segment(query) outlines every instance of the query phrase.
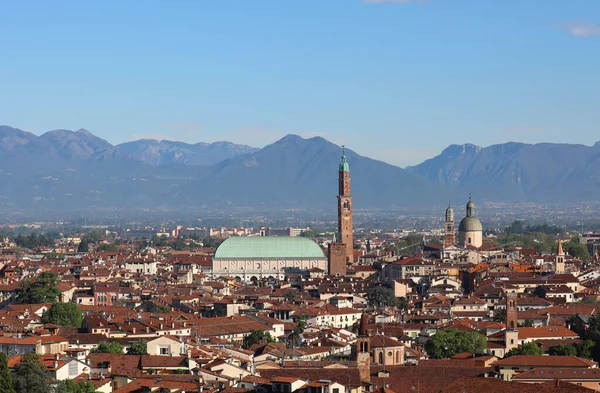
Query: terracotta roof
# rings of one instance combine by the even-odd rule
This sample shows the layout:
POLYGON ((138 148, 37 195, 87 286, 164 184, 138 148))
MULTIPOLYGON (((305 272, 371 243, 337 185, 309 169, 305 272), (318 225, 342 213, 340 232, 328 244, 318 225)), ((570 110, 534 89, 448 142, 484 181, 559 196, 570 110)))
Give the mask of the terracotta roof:
POLYGON ((496 378, 461 378, 439 390, 448 393, 480 392, 499 393, 538 393, 542 392, 547 393, 587 393, 594 392, 594 390, 571 384, 561 381, 554 381, 542 384, 527 384, 515 382, 509 382, 500 380, 496 378))
POLYGON ((544 380, 552 380, 556 379, 567 380, 596 380, 600 381, 600 369, 589 369, 567 368, 562 368, 559 367, 555 368, 535 368, 521 373, 512 377, 514 381, 544 380))
MULTIPOLYGON (((371 366, 371 381, 374 389, 379 389, 383 387, 388 388, 398 393, 437 393, 441 391, 446 392, 444 386, 464 377, 478 377, 491 370, 489 368, 475 367, 470 360, 449 360, 444 362, 430 361, 420 361, 418 366, 371 366), (382 377, 377 376, 380 370, 388 371, 389 375, 382 377)), ((481 390, 467 390, 467 392, 478 392, 481 390)))
POLYGON ((530 339, 540 339, 554 337, 564 337, 566 338, 571 337, 575 339, 580 337, 579 335, 563 326, 541 326, 539 327, 522 327, 518 328, 519 336, 519 340, 530 339))
POLYGON ((517 355, 502 359, 493 364, 497 366, 516 366, 539 367, 572 367, 589 368, 594 367, 598 364, 592 361, 574 356, 566 356, 524 355, 517 355))

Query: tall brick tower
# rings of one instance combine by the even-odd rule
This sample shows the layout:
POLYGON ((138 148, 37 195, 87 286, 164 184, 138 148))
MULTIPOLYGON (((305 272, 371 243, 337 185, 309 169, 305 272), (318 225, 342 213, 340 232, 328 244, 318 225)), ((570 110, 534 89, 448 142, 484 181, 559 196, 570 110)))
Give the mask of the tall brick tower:
POLYGON ((352 263, 353 259, 353 232, 352 209, 352 198, 350 190, 350 175, 349 166, 346 159, 344 146, 342 146, 342 155, 339 167, 339 177, 338 208, 338 222, 339 242, 345 245, 346 249, 346 256, 352 263))
POLYGON ((445 249, 447 247, 454 246, 455 242, 455 233, 454 214, 453 210, 450 205, 446 208, 445 219, 445 228, 444 245, 445 249))

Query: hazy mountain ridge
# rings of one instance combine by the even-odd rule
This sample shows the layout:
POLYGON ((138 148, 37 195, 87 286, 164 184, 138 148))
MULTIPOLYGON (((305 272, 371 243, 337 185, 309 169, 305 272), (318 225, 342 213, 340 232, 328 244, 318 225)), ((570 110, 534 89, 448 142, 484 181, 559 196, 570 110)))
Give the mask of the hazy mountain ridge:
MULTIPOLYGON (((0 179, 7 187, 0 191, 0 205, 5 209, 67 209, 112 207, 150 208, 196 206, 230 206, 300 208, 322 207, 335 209, 337 190, 337 170, 341 154, 340 147, 319 137, 304 139, 295 135, 289 135, 260 150, 225 142, 221 143, 188 145, 178 142, 137 141, 125 147, 112 145, 84 130, 75 132, 62 130, 52 131, 39 137, 10 127, 0 128, 0 157, 4 170, 0 169, 0 179), (235 156, 211 165, 194 165, 200 162, 168 156, 163 151, 138 160, 139 146, 153 146, 157 145, 174 146, 178 149, 215 149, 235 156)), ((347 150, 353 176, 352 188, 356 207, 385 207, 433 202, 440 191, 426 180, 401 168, 364 157, 347 150)))
POLYGON ((574 144, 556 144, 548 143, 530 144, 510 142, 482 148, 472 145, 451 146, 437 156, 408 169, 446 187, 451 192, 471 192, 485 200, 500 201, 566 202, 590 200, 594 197, 588 193, 592 190, 600 191, 600 183, 595 175, 600 169, 600 144, 589 146, 574 144))
POLYGON ((190 144, 165 140, 145 139, 119 144, 117 149, 135 159, 154 166, 158 166, 168 164, 179 164, 199 166, 204 165, 212 165, 236 156, 255 152, 260 149, 244 145, 239 145, 229 142, 221 141, 223 142, 206 143, 202 142, 194 144, 190 144))
MULTIPOLYGON (((83 129, 78 131, 54 130, 39 136, 7 126, 0 126, 0 208, 9 211, 22 209, 63 211, 86 208, 177 209, 237 206, 274 209, 295 207, 302 208, 336 209, 337 170, 341 154, 340 147, 320 137, 305 139, 296 135, 289 135, 261 149, 226 142, 189 144, 170 141, 141 140, 115 146, 83 129)), ((352 178, 352 190, 355 208, 376 208, 387 209, 410 206, 430 206, 465 200, 471 192, 478 204, 487 201, 575 202, 595 200, 600 188, 600 142, 593 146, 541 143, 535 145, 511 142, 483 148, 472 144, 451 145, 440 154, 414 167, 404 169, 346 150, 352 178)))

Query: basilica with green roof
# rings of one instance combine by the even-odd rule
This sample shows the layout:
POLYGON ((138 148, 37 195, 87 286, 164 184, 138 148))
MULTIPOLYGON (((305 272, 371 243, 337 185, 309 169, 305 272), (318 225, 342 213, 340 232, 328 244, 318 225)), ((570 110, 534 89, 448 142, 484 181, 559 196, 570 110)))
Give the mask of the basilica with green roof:
POLYGON ((217 249, 213 258, 212 271, 213 276, 229 276, 243 282, 257 281, 264 278, 283 279, 290 274, 305 274, 310 270, 316 268, 327 272, 327 259, 319 245, 310 239, 302 237, 274 236, 251 236, 249 237, 231 237, 224 241, 217 249))

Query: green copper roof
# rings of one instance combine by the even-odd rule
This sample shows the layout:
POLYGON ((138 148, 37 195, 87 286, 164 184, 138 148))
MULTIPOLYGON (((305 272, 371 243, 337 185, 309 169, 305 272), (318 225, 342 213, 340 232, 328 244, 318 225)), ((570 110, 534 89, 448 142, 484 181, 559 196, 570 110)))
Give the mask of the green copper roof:
POLYGON ((343 151, 340 164, 339 167, 339 171, 349 172, 349 167, 345 154, 345 146, 342 146, 342 151, 343 151))
POLYGON ((307 238, 301 237, 268 236, 264 237, 231 237, 224 241, 217 249, 215 253, 214 259, 249 258, 325 258, 323 251, 317 243, 307 238))

